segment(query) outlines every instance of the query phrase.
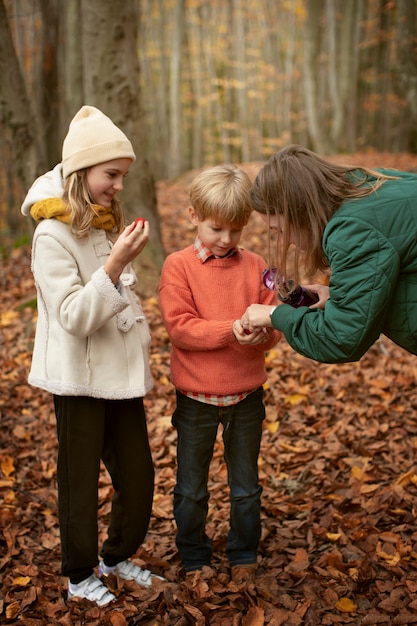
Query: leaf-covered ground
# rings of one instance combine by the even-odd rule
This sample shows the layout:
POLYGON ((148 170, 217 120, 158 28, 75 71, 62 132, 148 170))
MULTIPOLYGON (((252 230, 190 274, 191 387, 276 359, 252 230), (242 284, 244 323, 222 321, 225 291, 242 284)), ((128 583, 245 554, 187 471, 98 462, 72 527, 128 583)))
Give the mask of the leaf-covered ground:
MULTIPOLYGON (((119 600, 103 610, 83 601, 66 602, 66 580, 60 576, 60 553, 55 474, 56 452, 55 423, 50 396, 26 385, 36 318, 28 248, 18 248, 1 261, 0 351, 0 624, 77 626, 83 624, 121 626, 146 625, 287 626, 349 624, 417 624, 417 539, 416 516, 417 474, 416 462, 417 438, 417 359, 382 337, 358 363, 343 365, 318 364, 294 353, 283 341, 267 355, 269 379, 266 389, 267 410, 259 466, 263 492, 263 532, 259 554, 259 568, 255 585, 238 587, 231 582, 224 551, 228 522, 228 495, 220 432, 211 469, 208 531, 215 543, 214 566, 192 580, 184 580, 175 546, 175 527, 172 511, 172 492, 175 480, 175 433, 170 422, 175 398, 169 379, 169 343, 161 322, 155 286, 141 294, 153 332, 152 363, 156 388, 145 398, 156 476, 154 507, 147 539, 136 555, 136 561, 165 576, 167 583, 155 583, 150 591, 113 578, 109 581, 119 600)), ((191 173, 175 184, 160 183, 158 193, 164 241, 168 252, 193 240, 194 232, 185 219, 191 173)), ((417 169, 417 157, 380 155, 358 155, 351 160, 377 166, 417 169)), ((242 243, 263 255, 267 245, 262 223, 253 215, 242 243)), ((100 482, 99 530, 104 537, 110 505, 111 486, 103 470, 100 482)), ((259 165, 250 164, 247 169, 254 174, 259 165)))

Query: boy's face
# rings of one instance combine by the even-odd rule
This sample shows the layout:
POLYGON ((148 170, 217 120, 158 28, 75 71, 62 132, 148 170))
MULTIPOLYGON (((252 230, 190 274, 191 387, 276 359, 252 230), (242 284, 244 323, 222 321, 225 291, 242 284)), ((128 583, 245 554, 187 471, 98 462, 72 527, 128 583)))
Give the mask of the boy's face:
POLYGON ((202 241, 211 251, 215 256, 222 257, 226 256, 231 249, 238 245, 243 231, 243 227, 234 225, 227 222, 220 222, 215 218, 208 218, 204 220, 199 220, 193 208, 189 206, 189 216, 191 221, 197 228, 198 235, 202 241))

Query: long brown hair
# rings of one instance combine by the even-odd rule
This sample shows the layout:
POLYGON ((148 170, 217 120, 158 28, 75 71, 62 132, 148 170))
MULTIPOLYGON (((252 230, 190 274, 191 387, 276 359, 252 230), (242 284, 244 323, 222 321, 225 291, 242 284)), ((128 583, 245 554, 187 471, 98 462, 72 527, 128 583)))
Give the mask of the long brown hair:
POLYGON ((363 167, 336 165, 327 161, 313 152, 299 145, 291 145, 273 154, 257 175, 250 192, 251 203, 255 211, 265 214, 269 217, 275 214, 281 218, 282 231, 277 238, 275 263, 279 269, 278 274, 286 279, 287 271, 288 251, 290 247, 290 234, 295 240, 293 277, 298 283, 299 275, 301 236, 308 243, 303 253, 306 276, 313 277, 317 272, 328 269, 322 246, 323 232, 331 217, 346 200, 362 198, 375 192, 391 176, 385 176, 374 170, 363 167))
MULTIPOLYGON (((64 188, 63 201, 71 215, 71 227, 74 234, 80 238, 87 237, 93 221, 97 213, 94 202, 89 191, 87 181, 87 168, 76 171, 69 175, 65 181, 64 188)), ((124 216, 120 201, 113 197, 111 210, 115 221, 114 235, 120 234, 124 226, 124 216)))

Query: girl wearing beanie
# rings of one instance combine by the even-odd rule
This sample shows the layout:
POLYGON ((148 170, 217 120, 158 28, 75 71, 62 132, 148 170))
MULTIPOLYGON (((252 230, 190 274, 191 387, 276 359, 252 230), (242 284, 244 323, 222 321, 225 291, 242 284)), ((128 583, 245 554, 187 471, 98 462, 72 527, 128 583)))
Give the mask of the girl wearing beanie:
POLYGON ((63 575, 69 577, 68 597, 88 598, 101 606, 114 600, 115 596, 103 583, 102 578, 111 573, 148 587, 157 576, 129 561, 145 538, 151 513, 154 482, 154 472, 148 439, 143 397, 153 386, 148 357, 150 333, 140 302, 134 291, 136 278, 130 263, 145 247, 149 239, 149 224, 138 222, 125 227, 122 210, 116 195, 123 189, 123 179, 135 158, 131 143, 120 129, 98 109, 84 105, 73 119, 63 144, 62 163, 34 182, 22 206, 23 214, 32 216, 38 223, 34 235, 32 249, 32 269, 37 289, 38 317, 29 383, 52 393, 57 423, 58 447, 57 477, 63 575), (100 459, 104 463, 111 477, 114 490, 108 535, 101 549, 101 558, 98 564, 98 532, 97 518, 100 459))

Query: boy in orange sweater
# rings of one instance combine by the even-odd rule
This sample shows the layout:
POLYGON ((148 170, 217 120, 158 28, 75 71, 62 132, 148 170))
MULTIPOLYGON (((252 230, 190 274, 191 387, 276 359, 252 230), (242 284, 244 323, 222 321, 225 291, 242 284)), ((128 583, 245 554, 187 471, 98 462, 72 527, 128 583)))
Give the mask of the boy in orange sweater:
POLYGON ((261 487, 258 480, 258 458, 265 412, 262 386, 267 378, 264 353, 276 344, 282 334, 266 329, 258 329, 251 334, 246 334, 240 323, 241 311, 254 302, 276 305, 276 295, 262 284, 262 273, 267 266, 261 256, 238 247, 242 232, 250 217, 249 190, 252 184, 245 172, 231 165, 221 165, 205 171, 195 178, 191 186, 189 216, 197 231, 196 243, 168 256, 163 266, 159 290, 161 312, 172 344, 171 375, 176 391, 177 404, 171 421, 177 431, 177 478, 174 490, 174 513, 177 526, 176 542, 185 572, 193 572, 211 564, 212 543, 205 531, 209 497, 208 475, 219 424, 223 426, 224 451, 230 490, 230 526, 226 547, 232 578, 237 584, 254 580, 257 563, 257 551, 261 533, 260 510, 261 487))

